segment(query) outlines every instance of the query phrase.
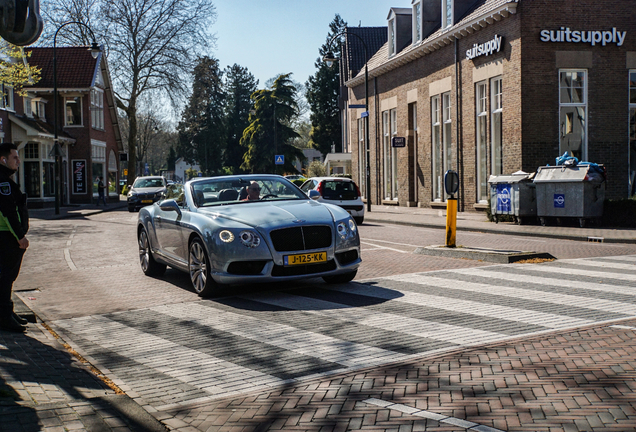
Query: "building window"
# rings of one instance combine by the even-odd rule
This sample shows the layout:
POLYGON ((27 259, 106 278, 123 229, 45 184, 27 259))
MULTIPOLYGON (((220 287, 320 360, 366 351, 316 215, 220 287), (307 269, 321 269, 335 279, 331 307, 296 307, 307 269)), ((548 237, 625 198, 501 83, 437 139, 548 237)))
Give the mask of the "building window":
POLYGON ((478 202, 486 202, 488 199, 487 174, 487 123, 488 115, 487 92, 487 82, 476 83, 476 148, 477 170, 477 198, 478 202))
POLYGON ((413 4, 412 9, 412 15, 413 23, 412 21, 413 34, 412 38, 414 44, 422 40, 422 32, 421 28, 422 24, 421 11, 421 4, 420 0, 416 0, 413 4))
POLYGON ((45 107, 46 103, 42 100, 37 100, 39 101, 34 102, 33 106, 34 110, 33 115, 34 115, 43 120, 45 120, 45 107))
POLYGON ((383 176, 384 196, 386 200, 397 200, 397 149, 392 147, 391 138, 397 135, 397 109, 382 112, 383 120, 383 157, 384 167, 383 176))
POLYGON ((33 98, 28 97, 24 97, 23 99, 24 111, 25 115, 29 117, 33 117, 32 106, 32 102, 33 98))
POLYGON ((569 155, 577 158, 583 160, 587 158, 587 136, 586 132, 587 92, 587 70, 565 70, 561 69, 559 73, 560 126, 560 141, 559 156, 567 151, 569 155))
POLYGON ((449 27, 453 25, 453 0, 442 0, 442 28, 449 27))
POLYGON ((35 198, 41 198, 40 179, 40 165, 39 161, 26 161, 23 163, 24 169, 24 173, 25 191, 28 197, 35 198))
POLYGON ((14 111, 14 98, 13 87, 5 84, 0 84, 0 88, 2 92, 2 99, 0 108, 3 108, 9 110, 14 111))
POLYGON ((492 146, 491 150, 492 156, 492 175, 499 175, 503 174, 503 160, 502 155, 503 151, 502 138, 502 113, 503 109, 502 100, 502 77, 491 78, 491 132, 492 146))
POLYGON ((365 118, 359 118, 358 121, 358 172, 359 174, 358 179, 358 183, 363 197, 366 197, 366 148, 365 139, 366 135, 365 124, 365 118))
POLYGON ((104 118, 103 95, 103 91, 94 88, 91 92, 91 124, 94 129, 104 130, 104 118))
POLYGON ((37 143, 27 143, 24 149, 24 159, 39 159, 39 144, 37 143))
POLYGON ((433 163, 432 171, 433 201, 443 201, 445 198, 443 179, 445 171, 451 168, 452 159, 451 155, 452 147, 451 141, 452 137, 451 96, 450 91, 439 95, 433 96, 431 100, 432 140, 433 151, 432 165, 433 163))
POLYGON ((81 97, 69 97, 65 98, 66 126, 75 126, 82 125, 82 110, 81 97))
POLYGON ((395 55, 397 50, 396 45, 396 30, 395 28, 396 22, 394 17, 393 19, 389 20, 388 25, 388 39, 389 57, 395 55))
POLYGON ((629 196, 633 196, 636 195, 636 70, 630 70, 629 75, 629 196))

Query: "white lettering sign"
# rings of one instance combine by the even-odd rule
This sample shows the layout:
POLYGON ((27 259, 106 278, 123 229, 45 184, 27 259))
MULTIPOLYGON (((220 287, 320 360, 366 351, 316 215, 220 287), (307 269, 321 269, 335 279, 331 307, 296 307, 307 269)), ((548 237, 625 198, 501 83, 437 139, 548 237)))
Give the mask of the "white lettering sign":
POLYGON ((503 36, 495 35, 493 39, 484 43, 480 44, 474 44, 472 48, 468 49, 466 52, 466 59, 469 60, 483 55, 487 56, 494 53, 498 53, 501 49, 503 36))
POLYGON ((626 37, 626 31, 622 32, 613 27, 612 30, 600 31, 588 31, 572 30, 568 27, 562 27, 558 30, 542 30, 540 33, 540 39, 544 42, 559 42, 582 43, 589 43, 593 46, 600 44, 604 46, 609 43, 614 43, 618 46, 622 46, 626 37))

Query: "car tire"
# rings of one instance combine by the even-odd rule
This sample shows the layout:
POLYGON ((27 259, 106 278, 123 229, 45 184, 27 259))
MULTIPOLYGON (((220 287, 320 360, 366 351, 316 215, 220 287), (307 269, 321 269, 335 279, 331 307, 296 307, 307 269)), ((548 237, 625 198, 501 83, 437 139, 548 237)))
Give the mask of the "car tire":
POLYGON ((357 225, 362 225, 364 220, 364 219, 363 215, 362 217, 354 217, 354 219, 357 225))
POLYGON ((210 261, 202 241, 198 236, 191 241, 189 248, 189 252, 188 265, 190 278, 194 291, 201 297, 205 298, 211 296, 218 287, 211 276, 210 271, 210 261))
POLYGON ((142 270, 146 276, 160 276, 164 274, 166 270, 166 265, 158 263, 153 257, 150 245, 148 234, 145 228, 140 228, 138 235, 139 257, 142 270))
POLYGON ((348 273, 346 273, 334 276, 324 276, 323 279, 326 283, 331 284, 347 283, 353 280, 357 274, 357 270, 355 270, 348 273))

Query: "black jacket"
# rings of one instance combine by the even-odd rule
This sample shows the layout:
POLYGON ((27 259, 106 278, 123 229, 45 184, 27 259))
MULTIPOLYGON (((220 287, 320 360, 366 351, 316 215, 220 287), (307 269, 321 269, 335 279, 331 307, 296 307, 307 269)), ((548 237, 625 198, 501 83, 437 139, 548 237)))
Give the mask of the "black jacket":
POLYGON ((0 215, 4 220, 0 221, 0 229, 8 223, 18 239, 22 239, 26 234, 29 228, 27 204, 27 195, 22 193, 19 187, 12 179, 13 171, 3 165, 0 165, 0 215))

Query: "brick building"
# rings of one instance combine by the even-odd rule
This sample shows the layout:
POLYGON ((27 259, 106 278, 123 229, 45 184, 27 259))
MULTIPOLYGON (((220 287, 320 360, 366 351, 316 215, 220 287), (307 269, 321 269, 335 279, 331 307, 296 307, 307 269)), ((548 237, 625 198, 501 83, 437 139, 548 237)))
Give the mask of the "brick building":
MULTIPOLYGON (((410 8, 391 8, 388 15, 387 41, 369 60, 369 136, 371 183, 368 193, 365 183, 364 108, 349 109, 348 140, 351 146, 354 176, 374 204, 431 207, 445 207, 443 176, 448 168, 458 171, 460 178, 459 209, 465 211, 486 209, 489 191, 487 181, 491 174, 508 174, 521 170, 532 173, 540 166, 554 163, 556 157, 567 151, 581 160, 605 164, 608 173, 607 198, 624 198, 636 194, 636 22, 623 1, 560 0, 413 0, 410 8)), ((365 103, 364 70, 346 81, 349 105, 365 103)))
MULTIPOLYGON (((97 198, 96 177, 101 176, 109 187, 107 196, 118 199, 119 156, 123 149, 112 87, 105 58, 101 52, 95 59, 87 47, 56 47, 58 100, 58 142, 62 151, 61 166, 61 204, 87 203, 97 198)), ((27 93, 25 97, 18 96, 11 88, 5 87, 5 96, 0 112, 1 136, 4 142, 13 142, 18 145, 21 164, 17 177, 23 191, 27 193, 29 208, 52 207, 55 203, 54 119, 55 115, 54 105, 53 48, 28 48, 32 53, 28 63, 41 69, 41 80, 32 86, 26 87, 27 93)))

